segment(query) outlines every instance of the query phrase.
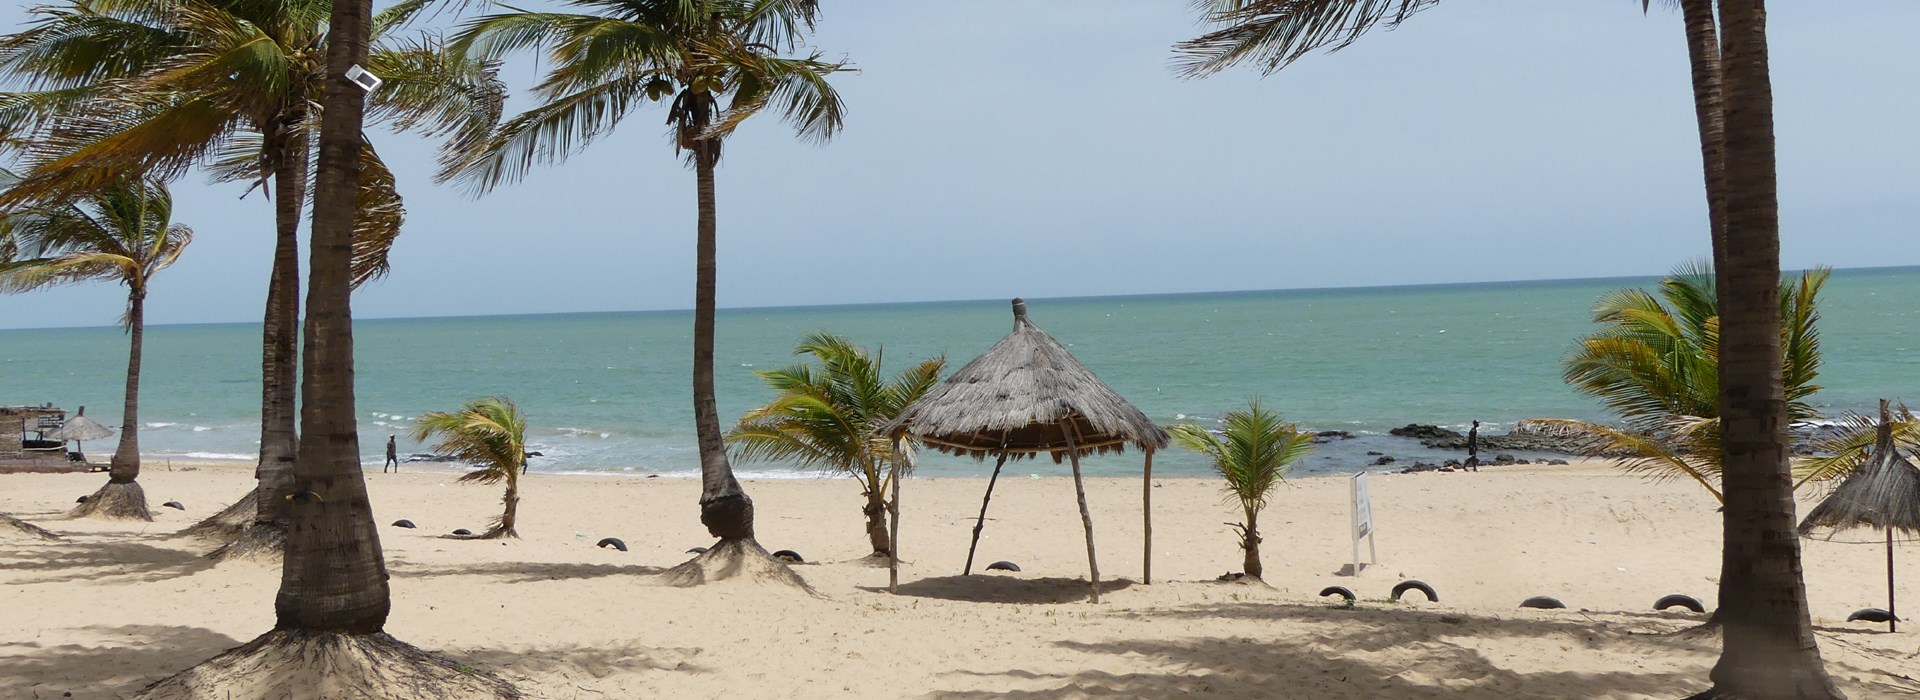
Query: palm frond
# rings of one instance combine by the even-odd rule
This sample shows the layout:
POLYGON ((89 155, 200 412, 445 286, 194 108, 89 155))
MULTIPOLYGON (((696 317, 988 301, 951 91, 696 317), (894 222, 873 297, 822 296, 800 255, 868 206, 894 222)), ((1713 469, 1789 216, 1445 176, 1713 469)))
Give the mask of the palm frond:
POLYGON ((1530 419, 1530 423, 1541 429, 1554 431, 1558 434, 1585 439, 1580 451, 1590 456, 1610 458, 1623 471, 1660 480, 1685 478, 1694 481, 1707 490, 1717 501, 1725 502, 1719 486, 1721 470, 1717 419, 1677 420, 1665 435, 1630 432, 1602 425, 1570 419, 1530 419))
MULTIPOLYGON (((1875 444, 1878 419, 1873 416, 1848 411, 1838 418, 1830 434, 1814 442, 1811 448, 1819 455, 1803 462, 1795 471, 1795 490, 1811 482, 1829 482, 1844 478, 1866 462, 1875 444)), ((1920 452, 1920 419, 1903 404, 1891 411, 1891 430, 1893 439, 1910 453, 1920 452)))
POLYGON ((1241 63, 1252 63, 1264 74, 1271 74, 1311 52, 1324 48, 1334 52, 1351 45, 1375 26, 1395 27, 1422 9, 1432 6, 1438 0, 1201 0, 1197 3, 1205 12, 1205 21, 1220 28, 1176 45, 1175 70, 1186 77, 1204 77, 1241 63))
POLYGON ((356 288, 386 275, 390 269, 389 254, 401 232, 405 217, 404 203, 397 189, 395 177, 369 141, 363 137, 359 157, 360 168, 359 187, 355 197, 358 214, 354 220, 351 263, 352 285, 356 288))

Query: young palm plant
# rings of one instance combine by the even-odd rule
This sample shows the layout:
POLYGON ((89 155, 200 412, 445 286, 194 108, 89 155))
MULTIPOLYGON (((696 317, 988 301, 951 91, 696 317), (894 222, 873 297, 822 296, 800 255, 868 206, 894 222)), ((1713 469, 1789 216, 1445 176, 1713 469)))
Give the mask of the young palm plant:
POLYGON ((487 485, 504 482, 503 513, 487 531, 468 539, 519 538, 515 526, 517 507, 519 502, 517 478, 526 463, 526 419, 517 405, 508 398, 495 396, 468 401, 458 412, 429 412, 418 419, 412 436, 417 441, 438 440, 432 447, 433 451, 476 466, 476 470, 462 476, 459 481, 487 485))
MULTIPOLYGON (((127 287, 127 307, 121 321, 130 338, 121 432, 117 449, 111 458, 109 482, 76 508, 73 515, 152 521, 142 488, 136 481, 140 470, 138 406, 144 326, 145 301, 154 275, 173 264, 192 241, 192 229, 171 222, 171 197, 163 182, 123 177, 75 200, 33 202, 0 209, 0 292, 24 292, 62 284, 107 280, 127 287)), ((0 185, 18 182, 18 177, 0 170, 0 185)))
MULTIPOLYGON (((1582 340, 1563 362, 1565 380, 1579 392, 1599 399, 1621 420, 1622 428, 1570 420, 1532 420, 1540 427, 1586 438, 1591 453, 1614 456, 1623 469, 1660 478, 1684 478, 1696 482, 1722 503, 1719 383, 1720 313, 1713 272, 1707 265, 1695 264, 1680 267, 1660 282, 1657 294, 1637 289, 1620 290, 1601 298, 1592 311, 1599 330, 1582 340)), ((1815 268, 1781 284, 1779 298, 1783 319, 1784 372, 1788 417, 1796 422, 1819 416, 1807 400, 1821 388, 1815 383, 1821 362, 1818 329, 1818 296, 1830 272, 1815 268)))
MULTIPOLYGON (((329 0, 266 2, 233 0, 70 0, 35 8, 28 28, 0 39, 0 74, 26 91, 0 94, 0 138, 45 160, 14 193, 45 198, 124 171, 176 176, 195 164, 207 165, 216 179, 265 187, 273 206, 276 240, 263 323, 260 489, 187 532, 226 540, 216 558, 278 553, 283 541, 296 445, 295 398, 299 313, 298 224, 309 193, 329 0)), ((489 63, 452 61, 432 38, 402 39, 391 36, 419 6, 411 3, 389 11, 377 21, 383 39, 367 63, 388 82, 374 97, 375 114, 404 130, 449 137, 450 147, 483 137, 500 116, 505 94, 489 63)), ((371 145, 363 141, 353 264, 356 285, 381 276, 405 215, 393 176, 371 145)))
POLYGON ((755 541, 753 504, 736 479, 728 460, 714 392, 714 346, 717 226, 715 173, 725 138, 750 117, 771 109, 792 125, 802 139, 823 141, 841 129, 844 108, 826 77, 846 67, 813 53, 802 58, 782 55, 800 45, 818 13, 818 0, 569 0, 583 13, 518 11, 475 18, 449 45, 458 54, 490 61, 519 50, 545 49, 549 68, 535 92, 543 103, 505 122, 482 146, 443 163, 442 178, 461 180, 480 192, 522 177, 532 165, 556 163, 599 138, 648 102, 664 102, 676 149, 696 172, 696 283, 693 342, 693 403, 702 474, 701 523, 720 541, 698 557, 668 572, 670 582, 688 586, 732 576, 760 576, 805 586, 791 570, 771 558, 755 541))
POLYGON ((884 565, 892 549, 887 526, 887 488, 891 482, 892 442, 875 430, 938 383, 945 358, 930 359, 908 368, 889 382, 881 377, 882 352, 871 353, 842 337, 825 333, 813 333, 802 338, 794 353, 818 359, 820 365, 803 364, 755 373, 779 395, 771 402, 747 412, 726 436, 730 451, 744 461, 785 461, 854 477, 863 489, 866 530, 873 550, 869 560, 884 565))
POLYGON ((1291 465, 1312 451, 1312 434, 1304 432, 1255 400, 1245 409, 1230 411, 1223 415, 1219 433, 1195 423, 1182 423, 1170 426, 1169 432, 1174 443, 1207 456, 1216 472, 1224 479, 1229 499, 1239 502, 1243 516, 1243 523, 1227 523, 1239 532, 1246 576, 1259 581, 1263 576, 1259 546, 1263 540, 1258 527, 1258 516, 1268 503, 1273 489, 1282 482, 1291 465))

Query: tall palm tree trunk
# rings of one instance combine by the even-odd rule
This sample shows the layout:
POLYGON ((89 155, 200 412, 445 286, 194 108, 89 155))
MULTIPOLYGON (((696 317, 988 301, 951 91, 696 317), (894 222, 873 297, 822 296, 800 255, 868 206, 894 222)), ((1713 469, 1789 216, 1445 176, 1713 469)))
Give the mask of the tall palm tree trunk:
MULTIPOLYGON (((708 550, 662 574, 668 585, 687 587, 728 578, 748 578, 779 582, 810 591, 810 587, 783 563, 776 560, 754 539, 753 504, 737 482, 727 457, 718 416, 713 365, 715 324, 717 263, 715 186, 714 171, 718 158, 718 143, 701 139, 692 142, 697 182, 698 212, 693 386, 695 417, 702 472, 701 522, 719 541, 708 550)), ((705 118, 696 118, 695 134, 707 124, 705 118)))
POLYGON ((1710 675, 1715 685, 1704 697, 1765 699, 1820 700, 1843 697, 1825 674, 1811 626, 1803 581, 1787 447, 1787 416, 1782 374, 1778 207, 1773 116, 1763 0, 1725 0, 1721 6, 1724 28, 1726 249, 1725 286, 1719 291, 1722 309, 1720 407, 1722 417, 1725 489, 1723 575, 1720 586, 1720 618, 1724 632, 1724 652, 1710 675))
POLYGON ((1697 125, 1700 137, 1706 194, 1709 206, 1712 259, 1716 271, 1726 268, 1725 249, 1724 128, 1723 92, 1721 82, 1721 50, 1714 12, 1713 0, 1680 0, 1686 29, 1697 125))
POLYGON ((343 78, 350 66, 366 63, 371 10, 369 0, 343 0, 333 3, 327 54, 327 70, 317 166, 318 174, 309 257, 311 267, 305 319, 298 455, 294 471, 294 495, 281 587, 276 601, 277 629, 360 634, 381 633, 391 605, 383 554, 367 500, 356 431, 350 269, 365 92, 343 78))
POLYGON ((141 370, 144 329, 144 300, 146 291, 142 280, 130 278, 126 322, 130 338, 121 432, 117 448, 110 461, 109 482, 91 495, 72 512, 75 517, 96 517, 152 521, 143 490, 136 481, 140 470, 138 434, 138 396, 141 370))
POLYGON ((519 498, 517 490, 517 481, 512 470, 508 469, 507 474, 505 493, 503 497, 504 508, 498 529, 499 536, 517 538, 519 537, 515 528, 519 498))
POLYGON ((694 144, 698 204, 696 293, 693 343, 694 349, 693 387, 695 417, 702 476, 701 521, 712 535, 722 540, 750 540, 754 538, 752 501, 741 488, 728 462, 716 403, 714 367, 717 270, 717 217, 714 170, 717 163, 716 143, 701 139, 694 144))
POLYGON ((217 560, 258 555, 276 556, 282 552, 292 505, 290 500, 296 445, 299 313, 299 255, 297 234, 304 202, 306 185, 305 139, 299 127, 306 115, 303 107, 285 109, 262 129, 266 136, 261 155, 271 165, 276 226, 275 247, 262 326, 262 390, 260 448, 256 470, 257 487, 238 503, 249 506, 237 528, 221 521, 227 510, 208 518, 184 534, 215 536, 225 543, 209 555, 217 560))

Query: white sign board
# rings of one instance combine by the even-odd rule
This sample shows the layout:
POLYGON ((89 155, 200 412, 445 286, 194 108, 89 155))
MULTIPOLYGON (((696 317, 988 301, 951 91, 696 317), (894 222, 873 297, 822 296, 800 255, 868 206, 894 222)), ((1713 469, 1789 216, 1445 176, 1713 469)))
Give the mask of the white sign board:
POLYGON ((1353 559, 1352 574, 1357 576, 1362 567, 1360 556, 1360 542, 1363 538, 1367 540, 1369 556, 1369 563, 1377 563, 1378 559, 1374 536, 1374 525, 1371 510, 1371 504, 1366 472, 1359 472, 1350 478, 1351 490, 1352 528, 1351 534, 1353 559))

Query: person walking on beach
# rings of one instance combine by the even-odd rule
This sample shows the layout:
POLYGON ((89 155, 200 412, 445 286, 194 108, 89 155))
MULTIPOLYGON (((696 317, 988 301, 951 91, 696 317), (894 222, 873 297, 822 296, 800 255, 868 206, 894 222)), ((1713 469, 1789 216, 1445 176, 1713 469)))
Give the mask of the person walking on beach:
POLYGON ((383 466, 383 473, 387 473, 387 468, 390 466, 395 474, 398 470, 397 448, 395 435, 390 434, 389 438, 386 445, 386 460, 383 466))
POLYGON ((1467 445, 1468 457, 1463 466, 1476 473, 1480 462, 1478 456, 1478 429, 1481 422, 1474 420, 1468 434, 1467 445))

